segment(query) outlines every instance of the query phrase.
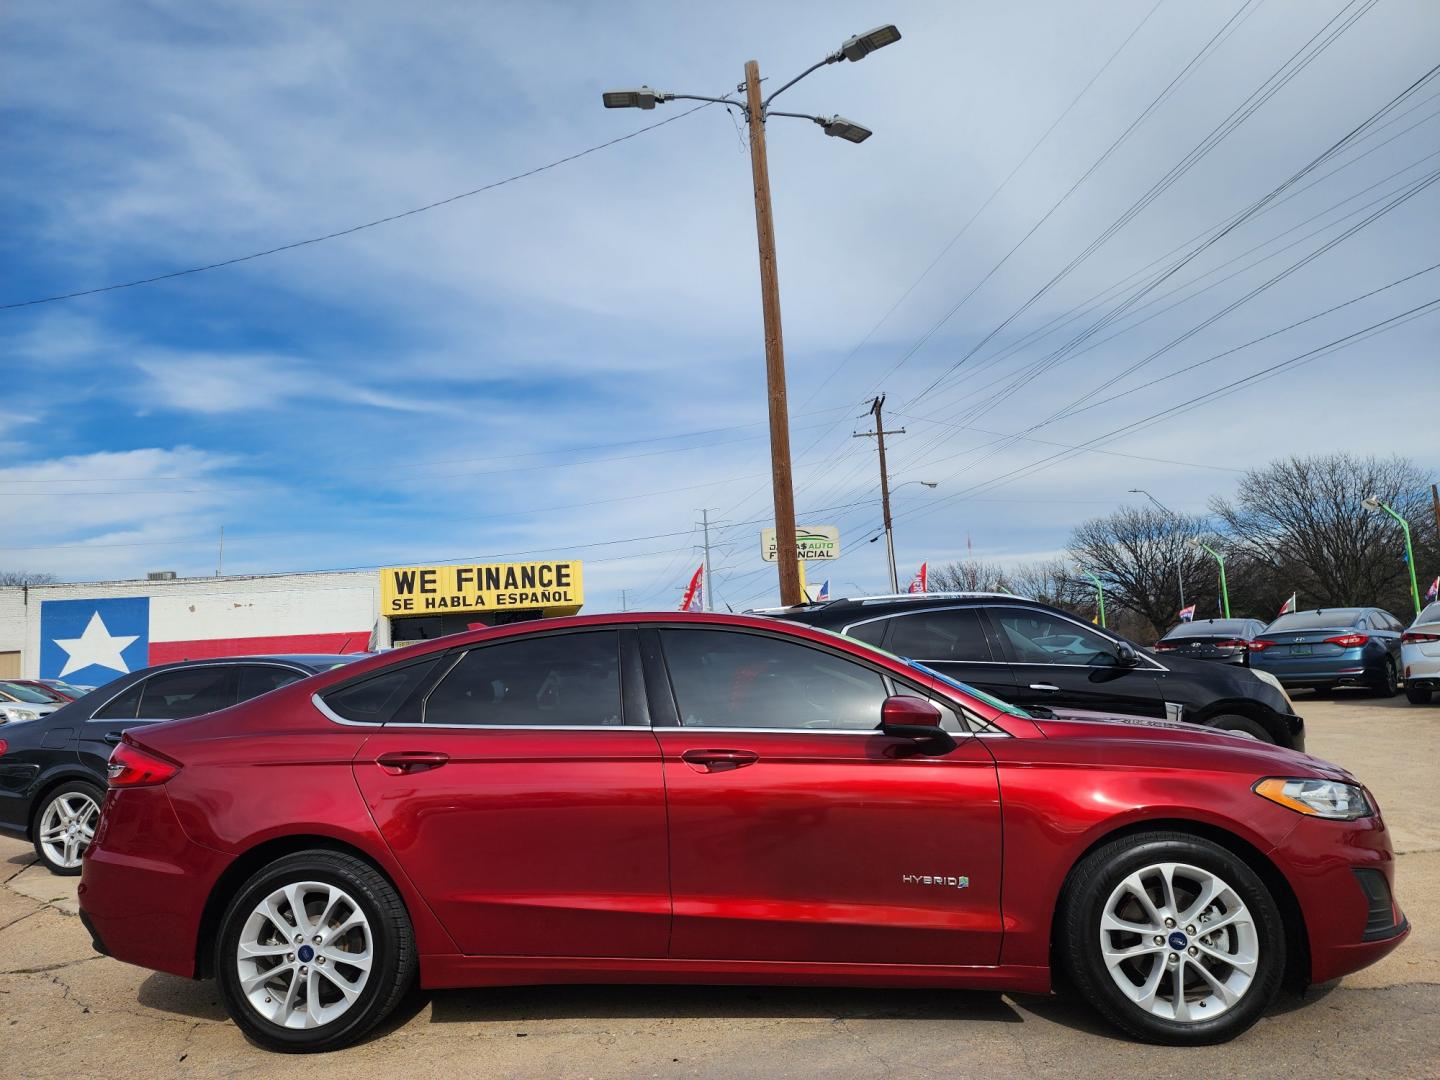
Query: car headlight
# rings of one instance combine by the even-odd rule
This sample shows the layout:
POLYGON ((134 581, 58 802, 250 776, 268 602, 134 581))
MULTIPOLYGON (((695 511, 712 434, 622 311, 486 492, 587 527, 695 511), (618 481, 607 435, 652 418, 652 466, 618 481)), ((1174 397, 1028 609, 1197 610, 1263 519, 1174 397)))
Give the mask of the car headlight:
POLYGON ((1261 680, 1274 688, 1286 702, 1292 714, 1295 712, 1294 704, 1288 693, 1278 678, 1270 672, 1258 669, 1251 668, 1251 673, 1261 680))
POLYGON ((1299 813, 1334 820, 1353 820, 1373 815, 1377 812, 1363 788, 1358 785, 1325 779, 1266 778, 1252 788, 1260 796, 1299 813))
POLYGON ((0 706, 0 714, 6 722, 15 722, 32 721, 38 719, 41 714, 37 711, 13 706, 0 706))

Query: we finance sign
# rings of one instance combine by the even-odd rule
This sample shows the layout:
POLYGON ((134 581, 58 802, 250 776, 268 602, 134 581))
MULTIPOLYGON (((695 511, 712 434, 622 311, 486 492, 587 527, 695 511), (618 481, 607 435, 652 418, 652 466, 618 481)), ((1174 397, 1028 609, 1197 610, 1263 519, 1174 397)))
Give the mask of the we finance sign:
POLYGON ((578 609, 583 603, 583 574, 580 560, 477 565, 424 566, 387 568, 381 571, 381 615, 400 616, 456 611, 485 611, 518 609, 578 609))

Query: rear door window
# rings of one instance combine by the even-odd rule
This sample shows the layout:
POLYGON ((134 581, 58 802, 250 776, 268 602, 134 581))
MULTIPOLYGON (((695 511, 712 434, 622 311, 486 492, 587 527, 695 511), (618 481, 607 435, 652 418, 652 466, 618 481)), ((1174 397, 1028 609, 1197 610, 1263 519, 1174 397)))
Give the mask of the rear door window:
POLYGON ((323 700, 326 707, 342 720, 360 724, 381 724, 390 721, 431 675, 441 657, 431 656, 421 661, 396 667, 342 686, 324 695, 323 700))
POLYGON ((102 707, 93 715, 93 719, 115 719, 132 720, 136 718, 145 680, 137 681, 102 707))
POLYGON ((956 608, 926 611, 897 616, 891 620, 888 650, 897 655, 927 662, 991 662, 993 658, 976 608, 956 608))
POLYGON ((239 671, 238 700, 243 702, 307 677, 306 673, 287 667, 272 665, 251 664, 242 666, 239 671))
POLYGON ((618 631, 595 631, 582 633, 551 635, 505 641, 467 651, 427 696, 424 708, 424 723, 451 726, 538 726, 571 727, 621 726, 622 720, 618 631))
POLYGON ((236 668, 232 665, 206 665, 196 667, 160 672, 145 681, 138 714, 139 718, 149 720, 181 719, 201 715, 228 707, 236 703, 236 668))

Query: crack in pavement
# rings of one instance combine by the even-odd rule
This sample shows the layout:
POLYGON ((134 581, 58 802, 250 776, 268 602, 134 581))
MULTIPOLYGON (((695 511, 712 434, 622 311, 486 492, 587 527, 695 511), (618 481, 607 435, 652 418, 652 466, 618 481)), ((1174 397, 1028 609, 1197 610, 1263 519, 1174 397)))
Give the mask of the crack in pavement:
POLYGON ((0 927, 0 932, 4 931, 20 922, 48 909, 49 905, 39 901, 34 901, 38 906, 29 912, 12 920, 0 927))
POLYGON ((95 955, 53 964, 29 968, 13 969, 0 971, 0 975, 28 975, 39 974, 101 959, 100 955, 95 955))
POLYGON ((7 884, 12 881, 27 870, 39 863, 38 857, 23 865, 4 879, 0 884, 7 884))

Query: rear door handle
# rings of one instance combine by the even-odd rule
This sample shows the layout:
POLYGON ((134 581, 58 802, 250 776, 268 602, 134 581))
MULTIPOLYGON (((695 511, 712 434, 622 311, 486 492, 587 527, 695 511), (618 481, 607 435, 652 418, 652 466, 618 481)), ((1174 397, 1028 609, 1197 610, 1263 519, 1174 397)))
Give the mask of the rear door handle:
POLYGON ((1036 683, 1028 685, 1031 690, 1050 692, 1058 692, 1060 688, 1056 685, 1048 683, 1036 683))
POLYGON ((449 756, 443 752, 423 751, 393 751, 379 755, 376 759, 377 764, 390 773, 400 775, 423 771, 441 767, 449 761, 449 756))
POLYGON ((103 737, 103 741, 112 745, 117 745, 123 741, 123 732, 108 732, 103 737))
POLYGON ((716 749, 688 749, 680 755, 683 761, 700 771, 711 772, 727 771, 751 765, 758 760, 758 753, 746 750, 716 749))

